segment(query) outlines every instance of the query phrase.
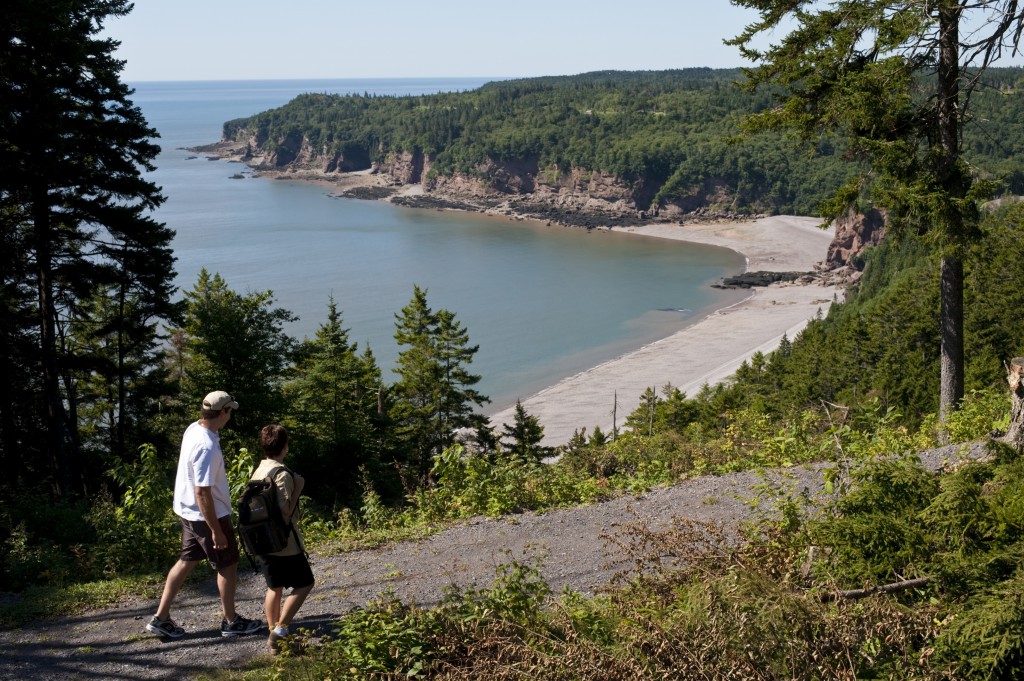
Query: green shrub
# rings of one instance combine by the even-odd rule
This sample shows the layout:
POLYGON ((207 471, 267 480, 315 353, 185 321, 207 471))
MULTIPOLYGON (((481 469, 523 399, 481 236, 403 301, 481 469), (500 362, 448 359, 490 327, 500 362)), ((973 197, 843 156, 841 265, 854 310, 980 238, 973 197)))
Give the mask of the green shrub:
POLYGON ((97 534, 97 542, 93 549, 98 566, 106 576, 137 574, 151 570, 165 570, 177 554, 180 546, 180 526, 173 512, 173 461, 160 457, 154 445, 145 444, 139 448, 139 459, 135 462, 118 462, 111 471, 111 477, 125 489, 118 504, 106 495, 96 499, 88 517, 97 534))
POLYGON ((1000 583, 969 599, 964 607, 949 615, 935 645, 937 658, 959 668, 960 678, 983 679, 1024 679, 1024 575, 1019 575, 1000 583))
POLYGON ((4 578, 5 590, 20 591, 32 585, 61 586, 74 581, 78 576, 80 566, 75 559, 76 554, 81 554, 81 546, 76 546, 74 551, 69 547, 62 547, 44 537, 33 537, 29 533, 24 522, 15 527, 3 545, 2 554, 2 573, 4 578))
POLYGON ((936 478, 922 468, 916 456, 882 458, 864 462, 852 469, 852 490, 832 504, 827 519, 814 527, 813 542, 831 548, 828 572, 832 579, 855 586, 866 580, 872 583, 884 583, 900 576, 920 576, 922 569, 934 547, 918 515, 928 507, 939 488, 936 478))

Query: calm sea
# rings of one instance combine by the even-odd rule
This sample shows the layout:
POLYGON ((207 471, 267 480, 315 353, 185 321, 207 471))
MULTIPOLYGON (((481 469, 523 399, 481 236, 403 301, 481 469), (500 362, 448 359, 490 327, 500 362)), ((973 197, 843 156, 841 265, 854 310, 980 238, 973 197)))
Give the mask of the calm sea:
POLYGON ((411 299, 414 284, 427 289, 430 307, 453 310, 479 349, 471 369, 483 377, 479 389, 494 400, 487 411, 494 411, 573 374, 674 332, 696 316, 735 299, 708 284, 743 269, 742 256, 727 250, 622 234, 550 227, 476 215, 404 208, 381 202, 334 198, 322 186, 262 178, 230 179, 245 167, 196 157, 184 148, 219 140, 222 122, 282 105, 300 93, 314 92, 398 95, 470 90, 487 79, 385 79, 381 80, 183 82, 135 83, 134 100, 160 134, 162 150, 153 177, 168 198, 156 216, 176 231, 177 284, 183 291, 193 287, 201 267, 220 274, 237 292, 272 290, 278 305, 300 316, 286 331, 297 338, 310 337, 325 320, 329 298, 333 295, 351 339, 362 349, 370 346, 389 380, 398 349, 393 339, 395 314, 411 299))

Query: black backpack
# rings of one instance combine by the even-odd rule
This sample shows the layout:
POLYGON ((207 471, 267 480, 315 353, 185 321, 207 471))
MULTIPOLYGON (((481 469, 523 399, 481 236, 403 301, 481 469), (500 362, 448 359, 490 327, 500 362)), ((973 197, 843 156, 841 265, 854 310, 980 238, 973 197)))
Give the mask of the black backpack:
POLYGON ((262 480, 251 480, 247 485, 238 503, 238 534, 243 548, 252 563, 252 555, 262 556, 283 550, 287 545, 289 536, 293 529, 291 524, 284 521, 277 497, 277 491, 273 479, 280 470, 289 470, 283 466, 273 468, 262 480))

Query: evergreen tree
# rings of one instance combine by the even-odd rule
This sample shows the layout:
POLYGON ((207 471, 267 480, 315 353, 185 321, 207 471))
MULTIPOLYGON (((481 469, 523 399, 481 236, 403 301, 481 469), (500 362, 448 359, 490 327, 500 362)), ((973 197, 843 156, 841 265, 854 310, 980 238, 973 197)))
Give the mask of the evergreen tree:
POLYGON ((481 429, 487 425, 487 418, 473 409, 491 401, 474 388, 482 377, 470 372, 468 368, 478 350, 479 345, 469 345, 468 331, 456 320, 453 312, 443 309, 438 311, 435 344, 438 360, 441 366, 442 380, 441 408, 439 415, 439 431, 448 435, 442 438, 442 447, 448 447, 454 442, 454 430, 465 428, 481 429))
POLYGON ((0 262, 0 346, 4 360, 4 388, 0 396, 0 465, 12 464, 39 480, 51 481, 57 494, 84 493, 85 470, 104 468, 81 458, 77 425, 77 383, 82 379, 80 352, 95 346, 93 333, 112 334, 122 345, 113 350, 114 364, 105 375, 112 385, 114 443, 124 452, 130 407, 128 392, 136 366, 124 360, 137 348, 152 341, 157 322, 172 315, 170 300, 174 272, 170 230, 150 218, 150 211, 164 201, 156 186, 142 176, 160 149, 149 140, 157 136, 130 99, 131 91, 120 79, 123 63, 112 56, 119 43, 100 36, 106 18, 125 15, 132 7, 126 0, 9 0, 2 11, 0 53, 0 235, 4 242, 0 262), (92 301, 101 291, 114 294, 113 317, 100 323, 90 319, 92 301))
POLYGON ((254 292, 242 295, 231 290, 219 274, 210 275, 205 268, 200 271, 195 288, 185 293, 186 303, 185 319, 179 339, 180 353, 172 349, 169 356, 182 362, 176 373, 181 376, 177 401, 186 418, 194 415, 203 396, 213 390, 225 390, 231 393, 241 406, 229 425, 247 440, 254 439, 262 426, 280 419, 284 412, 282 385, 295 342, 284 332, 283 325, 298 319, 286 309, 273 307, 274 297, 272 291, 254 292))
POLYGON ((654 388, 648 386, 639 399, 639 404, 634 411, 627 415, 625 426, 634 433, 645 435, 653 435, 657 408, 660 401, 654 388))
POLYGON ((540 423, 538 417, 528 414, 522 405, 520 400, 517 400, 513 417, 513 424, 503 424, 503 437, 502 444, 506 452, 520 460, 538 463, 548 454, 548 449, 540 445, 544 434, 544 428, 540 423))
POLYGON ((430 469, 430 457, 443 449, 437 428, 440 400, 441 368, 434 355, 433 338, 436 331, 436 316, 427 303, 426 292, 415 285, 413 297, 396 318, 396 332, 394 337, 400 348, 394 371, 400 379, 393 387, 396 398, 393 415, 397 436, 406 452, 403 458, 414 467, 416 474, 423 480, 430 469))
POLYGON ((162 338, 150 320, 137 309, 137 299, 124 299, 115 288, 108 286, 102 288, 83 308, 83 314, 72 323, 70 338, 75 340, 74 354, 79 358, 78 378, 74 385, 77 419, 83 450, 99 456, 108 452, 114 461, 124 460, 143 443, 162 443, 159 424, 154 410, 167 389, 166 373, 160 361, 162 338))
POLYGON ((972 243, 979 238, 979 201, 995 190, 992 182, 979 179, 964 158, 964 136, 972 95, 982 82, 982 73, 1007 50, 1016 52, 1024 26, 1024 11, 1015 0, 977 3, 970 0, 869 0, 842 0, 826 4, 787 0, 733 0, 733 4, 757 10, 761 16, 732 41, 757 66, 747 70, 747 87, 769 85, 783 89, 782 104, 747 118, 750 130, 795 129, 807 140, 816 141, 824 131, 839 131, 848 138, 848 155, 863 161, 866 171, 844 187, 825 209, 832 217, 844 211, 857 199, 865 197, 888 210, 892 234, 927 234, 941 258, 940 283, 941 374, 939 408, 943 417, 958 404, 964 393, 963 312, 963 259, 972 243), (782 40, 763 51, 753 47, 756 38, 782 27, 790 28, 782 40))
POLYGON ((382 386, 380 370, 371 352, 357 355, 357 344, 350 342, 347 329, 343 328, 341 315, 332 297, 329 303, 327 321, 319 327, 313 339, 303 342, 298 351, 292 379, 285 385, 288 419, 294 433, 294 464, 309 480, 307 487, 310 496, 325 502, 356 503, 359 491, 360 469, 364 469, 371 479, 379 480, 383 474, 380 461, 383 421, 380 405, 382 386))
POLYGON ((471 387, 480 381, 479 376, 469 373, 468 366, 479 347, 468 345, 468 332, 456 321, 453 313, 443 309, 435 313, 428 305, 425 290, 414 285, 413 299, 396 316, 395 340, 401 348, 395 370, 400 380, 393 386, 395 395, 394 416, 396 431, 406 450, 406 459, 421 480, 425 482, 431 466, 431 458, 452 444, 459 429, 478 428, 486 423, 485 417, 474 412, 472 405, 481 405, 490 400, 471 387))

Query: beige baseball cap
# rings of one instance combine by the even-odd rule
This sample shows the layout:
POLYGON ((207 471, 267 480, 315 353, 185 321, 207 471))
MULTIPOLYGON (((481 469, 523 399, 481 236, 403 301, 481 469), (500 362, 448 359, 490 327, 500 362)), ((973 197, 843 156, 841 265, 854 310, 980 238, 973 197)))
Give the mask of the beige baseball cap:
POLYGON ((240 406, 229 393, 222 391, 215 391, 208 394, 203 400, 202 407, 204 409, 217 411, 226 408, 236 409, 240 406))

